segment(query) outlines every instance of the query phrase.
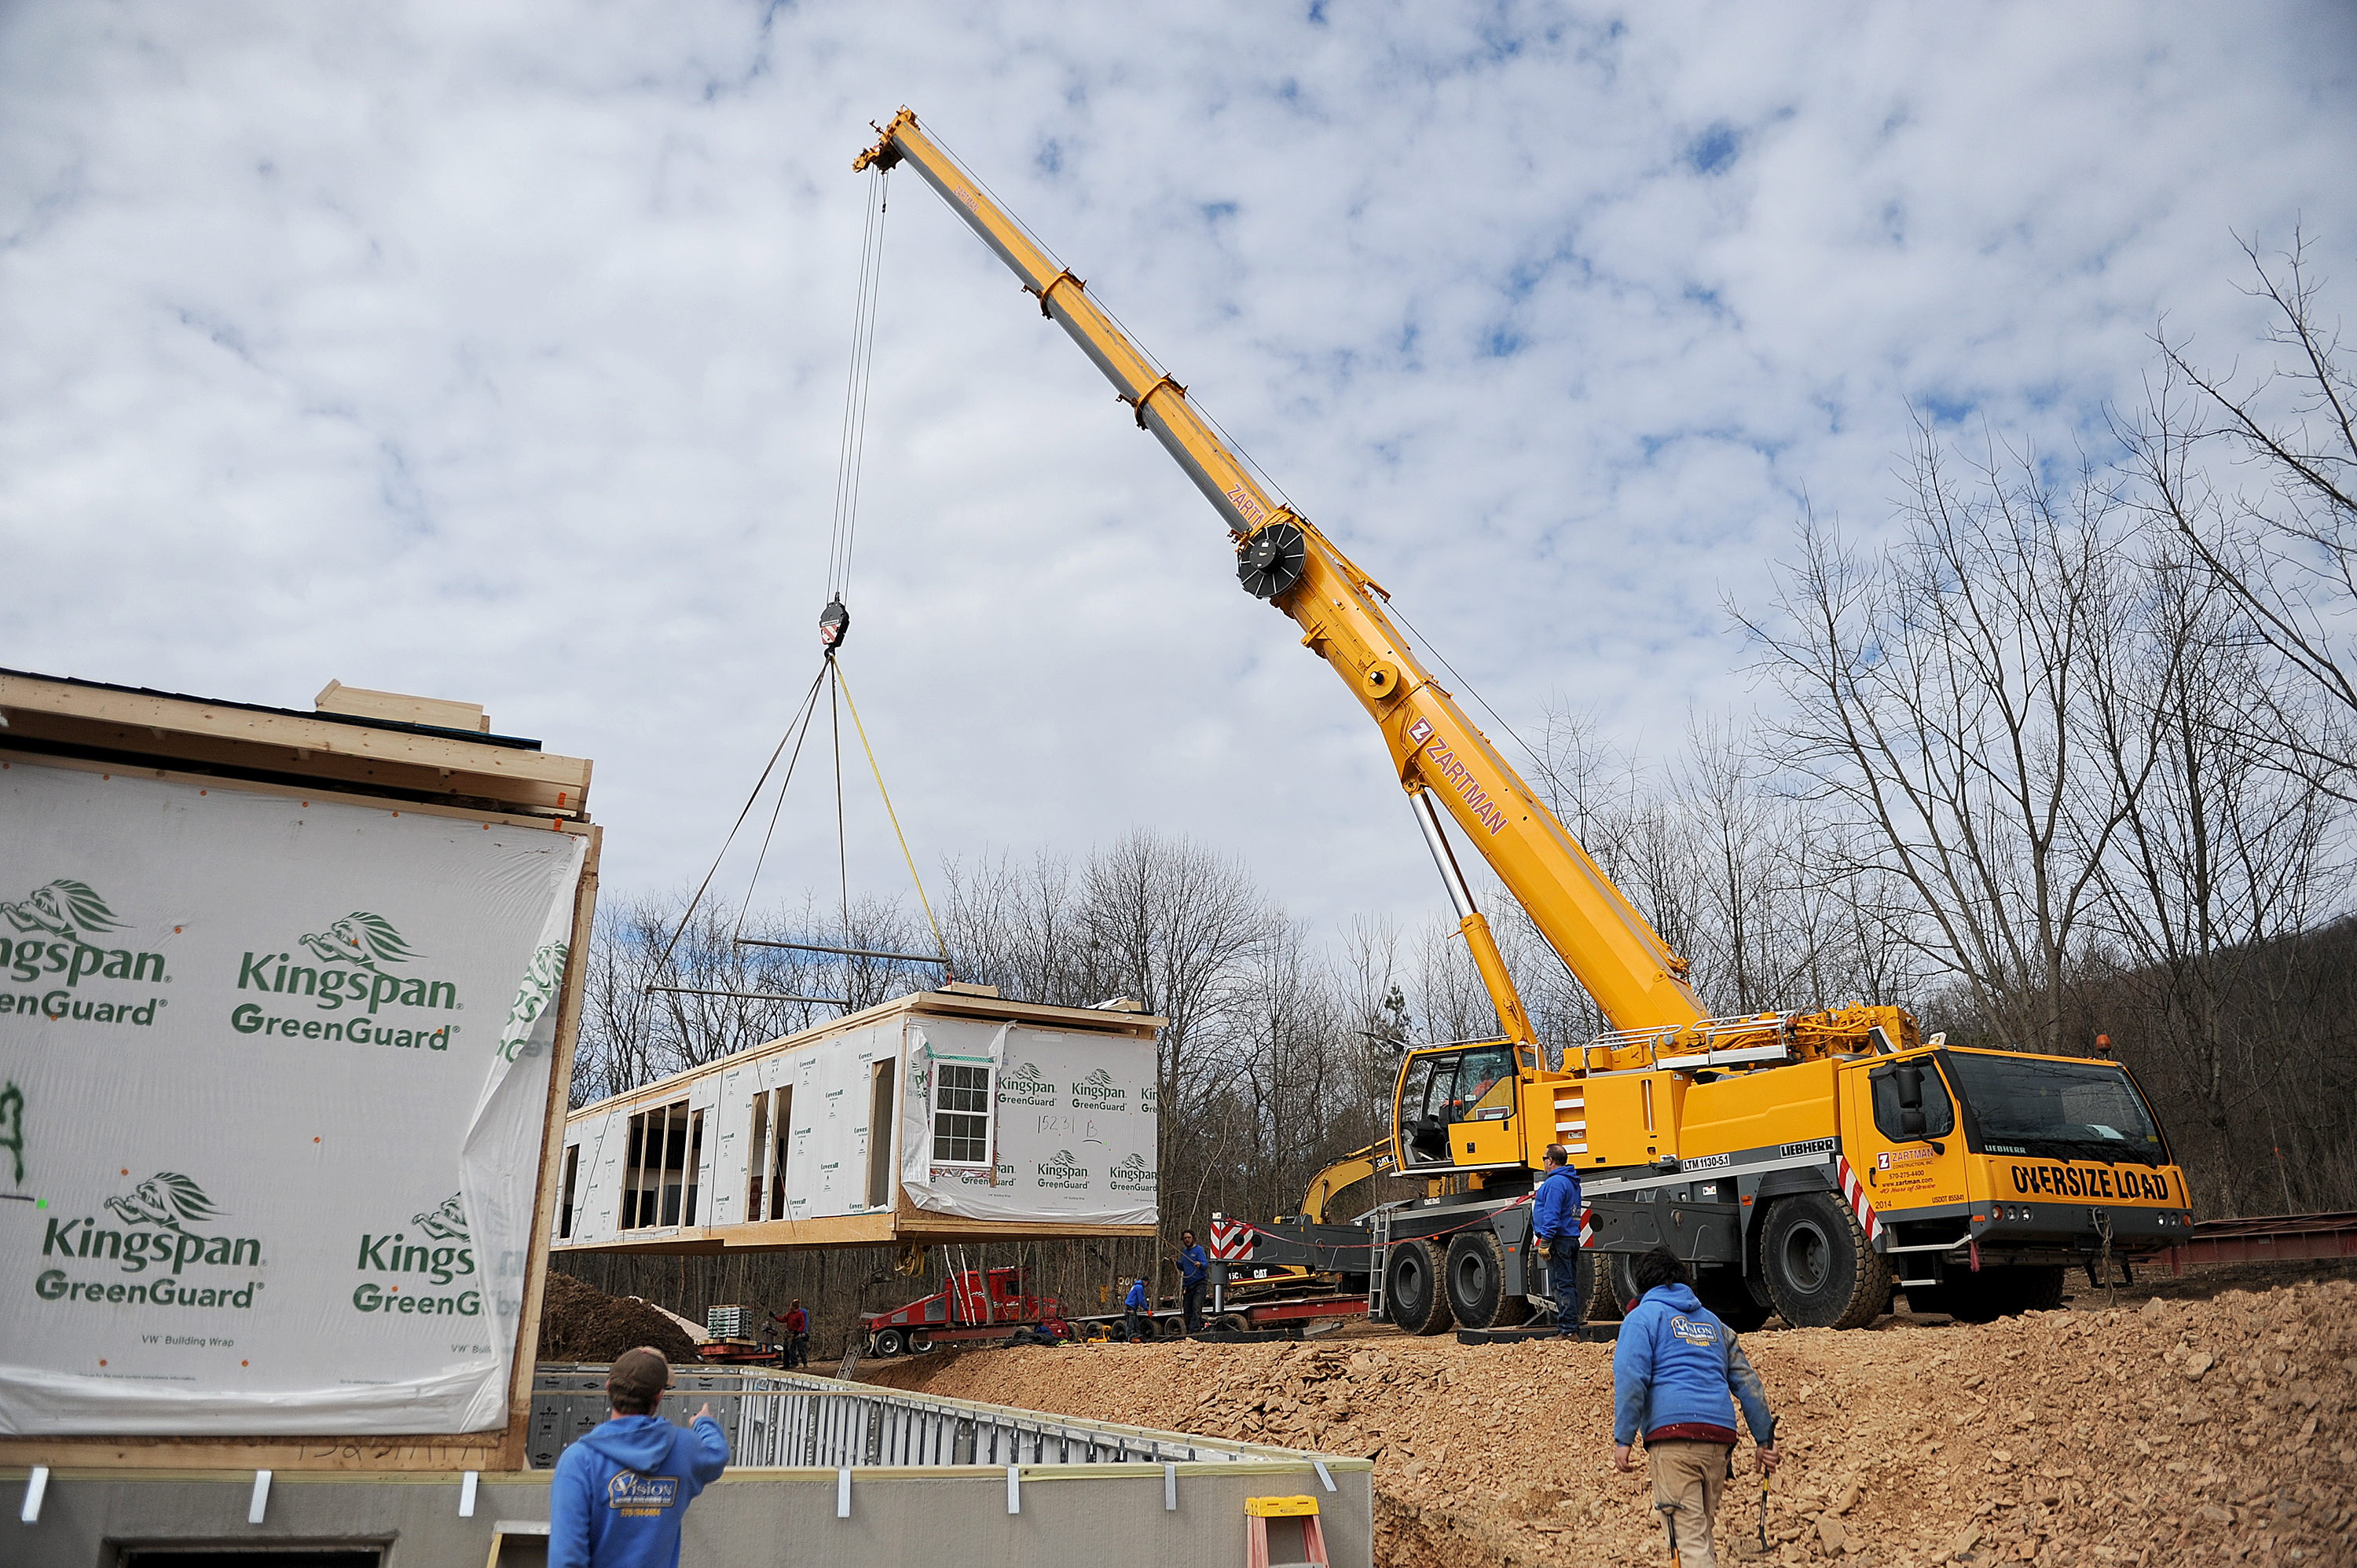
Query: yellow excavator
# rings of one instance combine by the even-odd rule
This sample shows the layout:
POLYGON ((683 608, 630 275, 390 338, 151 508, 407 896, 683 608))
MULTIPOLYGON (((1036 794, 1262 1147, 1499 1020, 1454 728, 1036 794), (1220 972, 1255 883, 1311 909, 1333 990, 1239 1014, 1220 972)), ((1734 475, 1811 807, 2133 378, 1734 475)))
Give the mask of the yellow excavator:
POLYGON ((2193 1220, 2182 1175, 2139 1087, 2119 1063, 1952 1046, 1888 1004, 1711 1018, 1670 948, 1428 671, 1386 612, 1387 593, 1305 517, 1272 498, 1176 379, 1129 339, 1073 273, 1056 263, 903 108, 853 162, 856 172, 912 167, 1014 272, 1042 314, 1064 328, 1210 503, 1232 535, 1240 585, 1297 623, 1302 644, 1328 662, 1383 735, 1500 1023, 1497 1038, 1408 1051, 1400 1065, 1389 1141, 1319 1175, 1297 1216, 1252 1226, 1252 1262, 1331 1273, 1367 1291, 1370 1314, 1414 1333, 1512 1326, 1545 1299, 1544 1262, 1530 1248, 1529 1199, 1547 1146, 1562 1144, 1585 1184, 1596 1303, 1626 1301, 1627 1259, 1665 1244, 1689 1262, 1704 1303, 1743 1331, 1777 1314, 1793 1326, 1860 1326, 1886 1310, 1897 1287, 1915 1308, 1977 1319, 2059 1303, 2066 1267, 2126 1265, 2186 1239, 2193 1220), (1463 877, 1444 819, 1472 844, 1613 1026, 1550 1068, 1494 939, 1463 877), (1331 1224, 1326 1201, 1382 1162, 1391 1174, 1426 1180, 1426 1195, 1331 1224))

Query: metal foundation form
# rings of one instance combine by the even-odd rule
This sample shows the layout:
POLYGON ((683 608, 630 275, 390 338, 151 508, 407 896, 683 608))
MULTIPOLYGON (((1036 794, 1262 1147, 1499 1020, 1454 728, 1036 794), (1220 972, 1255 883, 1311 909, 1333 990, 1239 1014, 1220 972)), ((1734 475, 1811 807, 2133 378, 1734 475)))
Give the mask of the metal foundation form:
MULTIPOLYGON (((683 1422, 707 1400, 731 1434, 731 1467, 689 1508, 683 1538, 684 1562, 774 1562, 787 1541, 794 1562, 869 1568, 903 1562, 1012 1568, 1098 1560, 1117 1541, 1119 1558, 1169 1568, 1232 1568, 1243 1552, 1247 1498, 1307 1495, 1317 1499, 1329 1554, 1337 1568, 1371 1568, 1372 1539, 1371 1461, 1061 1417, 815 1377, 682 1371, 663 1413, 683 1422)), ((543 1365, 534 1379, 529 1471, 502 1473, 358 1472, 260 1476, 250 1470, 0 1469, 11 1510, 36 1516, 0 1523, 0 1561, 79 1568, 135 1568, 141 1552, 186 1551, 353 1552, 382 1568, 537 1563, 549 1515, 548 1469, 564 1446, 603 1418, 602 1367, 543 1365)))

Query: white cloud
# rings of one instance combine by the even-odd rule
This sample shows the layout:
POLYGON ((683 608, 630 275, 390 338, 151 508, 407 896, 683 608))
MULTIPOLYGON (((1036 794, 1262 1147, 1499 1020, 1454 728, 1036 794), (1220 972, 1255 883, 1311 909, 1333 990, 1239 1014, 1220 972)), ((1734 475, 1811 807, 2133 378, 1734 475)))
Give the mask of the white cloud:
MULTIPOLYGON (((2357 32, 2346 6, 1665 8, 1220 5, 1166 24, 1109 8, 832 6, 11 9, 0 16, 0 663, 296 706, 328 678, 485 702, 500 725, 595 757, 610 886, 673 886, 697 875, 812 672, 864 184, 847 166, 874 119, 912 103, 1116 310, 1512 720, 1562 691, 1635 741, 1668 743, 1690 709, 1747 699, 1720 598, 1754 592, 1804 489, 1856 526, 1883 520, 1910 399, 2066 447, 2136 387, 2158 312, 2226 356, 2248 340, 2232 231, 2277 242, 2302 219, 2338 258, 2357 248, 2357 199, 2346 177, 2357 32)), ((1232 849, 1300 913, 1427 912, 1442 902, 1372 732, 1275 615, 1236 591, 1218 521, 996 263, 913 177, 894 186, 848 664, 919 854, 1101 841, 1141 822, 1232 849)), ((831 831, 813 790, 777 888, 830 880, 831 831)), ((888 831, 872 808, 855 819, 856 882, 901 885, 888 831)))

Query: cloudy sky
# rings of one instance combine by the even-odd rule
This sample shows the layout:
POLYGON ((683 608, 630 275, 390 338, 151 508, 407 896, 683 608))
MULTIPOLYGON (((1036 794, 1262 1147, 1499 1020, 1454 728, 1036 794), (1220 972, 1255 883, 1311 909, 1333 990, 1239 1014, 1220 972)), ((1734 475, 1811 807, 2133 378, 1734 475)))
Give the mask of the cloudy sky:
MULTIPOLYGON (((849 159, 905 102, 1061 254, 1512 722, 1556 699, 1593 712, 1620 746, 1661 752, 1700 714, 1755 700, 1724 601, 1753 602, 1805 496, 1867 534, 1887 523, 1910 408, 2066 452, 2137 392, 2158 316, 2224 360, 2252 341, 2235 234, 2275 246, 2304 221, 2343 301, 2357 297, 2357 6, 2319 5, 1388 5, 1316 3, 1109 5, 5 5, 0 37, 0 665, 298 707, 329 680, 484 703, 498 727, 595 760, 609 888, 665 891, 697 879, 813 673, 866 184, 849 159)), ((1419 922, 1445 903, 1372 728, 1280 617, 1239 592, 1220 523, 1077 351, 912 176, 888 212, 848 670, 919 858, 1103 843, 1135 823, 1188 834, 1246 858, 1269 891, 1326 927, 1357 910, 1419 922)), ((834 883, 828 797, 798 789, 764 893, 834 883)), ((855 791, 853 881, 866 891, 903 886, 888 827, 855 791)))

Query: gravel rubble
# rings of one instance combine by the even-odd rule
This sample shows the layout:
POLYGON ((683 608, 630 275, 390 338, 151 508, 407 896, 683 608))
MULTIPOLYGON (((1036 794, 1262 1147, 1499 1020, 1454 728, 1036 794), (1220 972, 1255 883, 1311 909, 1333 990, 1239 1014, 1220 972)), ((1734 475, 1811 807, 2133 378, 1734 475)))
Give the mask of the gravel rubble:
MULTIPOLYGON (((1983 1326, 1902 1322, 1878 1331, 1779 1330, 1746 1336, 1791 1457, 1766 1494, 1767 1560, 1787 1564, 1839 1560, 1856 1568, 1943 1568, 1948 1564, 2357 1563, 2352 1500, 2357 1475, 2357 1283, 2336 1279, 2187 1302, 2157 1297, 2134 1307, 2039 1313, 1983 1326)), ((867 1367, 867 1380, 922 1392, 1374 1459, 1377 1564, 1400 1568, 1556 1568, 1664 1562, 1665 1543, 1643 1476, 1612 1471, 1609 1441, 1612 1346, 1536 1342, 1472 1348, 1374 1329, 1351 1337, 1286 1345, 1117 1344, 946 1353, 867 1367)), ((1717 1521, 1721 1562, 1760 1561, 1760 1489, 1747 1440, 1717 1521)))

